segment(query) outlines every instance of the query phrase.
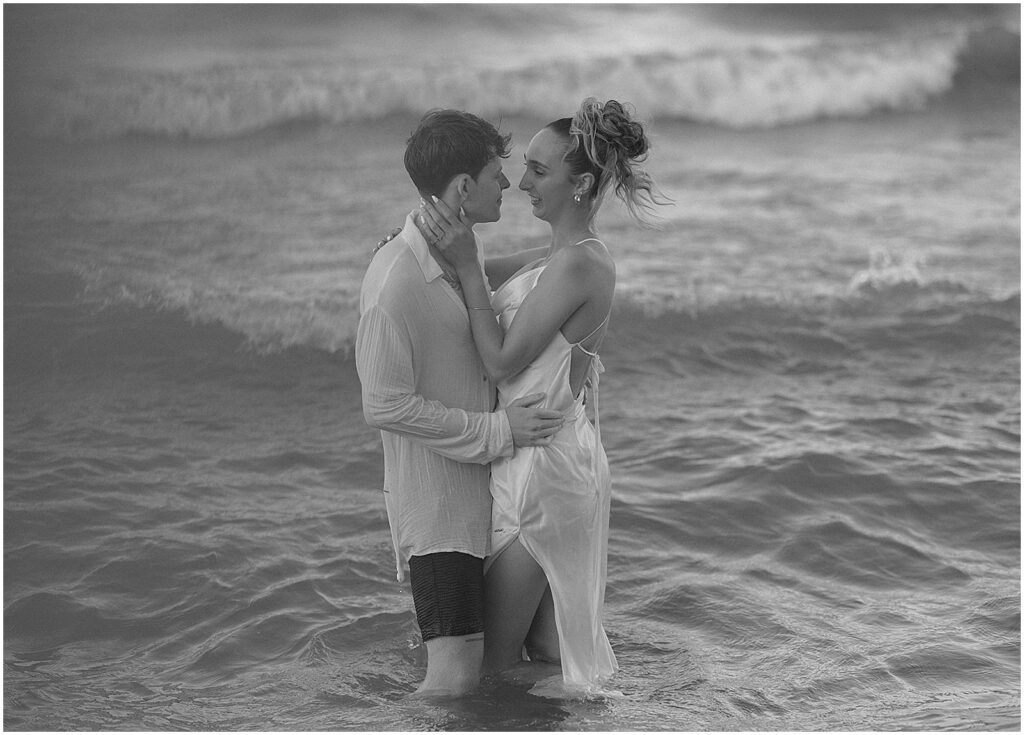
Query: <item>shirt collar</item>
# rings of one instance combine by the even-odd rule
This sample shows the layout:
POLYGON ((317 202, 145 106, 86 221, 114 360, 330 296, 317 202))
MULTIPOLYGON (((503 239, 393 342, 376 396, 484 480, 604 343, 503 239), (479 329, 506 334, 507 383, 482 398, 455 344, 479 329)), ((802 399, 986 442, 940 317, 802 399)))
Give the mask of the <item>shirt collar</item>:
POLYGON ((407 216, 405 224, 401 234, 408 244, 420 267, 426 282, 432 282, 443 275, 442 269, 432 255, 426 242, 414 221, 415 211, 407 216))

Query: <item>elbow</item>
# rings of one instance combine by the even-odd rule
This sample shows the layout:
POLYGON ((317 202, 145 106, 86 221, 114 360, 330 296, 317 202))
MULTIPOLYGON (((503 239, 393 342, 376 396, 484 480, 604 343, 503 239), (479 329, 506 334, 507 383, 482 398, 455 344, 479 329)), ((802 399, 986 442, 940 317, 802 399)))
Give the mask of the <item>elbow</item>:
POLYGON ((504 380, 507 376, 504 372, 497 370, 493 367, 486 364, 484 371, 488 379, 491 383, 496 384, 504 380))
POLYGON ((396 412, 396 408, 380 401, 368 400, 364 395, 363 404, 363 415, 365 423, 374 429, 385 430, 394 425, 397 417, 396 412))
POLYGON ((371 427, 383 431, 395 431, 401 429, 417 416, 418 412, 415 404, 409 401, 408 397, 390 396, 377 396, 368 398, 364 396, 363 403, 363 414, 365 422, 371 427))
POLYGON ((486 372, 489 380, 492 384, 496 385, 513 376, 513 374, 506 371, 488 369, 486 372))
POLYGON ((364 403, 363 408, 363 416, 366 424, 375 429, 383 429, 386 423, 387 423, 382 414, 374 409, 374 408, 364 403))

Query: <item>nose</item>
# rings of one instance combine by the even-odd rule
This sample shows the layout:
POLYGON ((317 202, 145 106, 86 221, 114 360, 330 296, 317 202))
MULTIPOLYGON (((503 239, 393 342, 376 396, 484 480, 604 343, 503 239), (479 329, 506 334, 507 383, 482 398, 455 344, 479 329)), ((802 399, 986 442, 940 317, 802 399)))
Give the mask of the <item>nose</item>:
POLYGON ((503 190, 510 188, 511 185, 510 182, 503 172, 502 174, 500 188, 503 190))
POLYGON ((526 171, 523 175, 518 186, 519 189, 525 191, 530 187, 527 183, 527 178, 530 172, 526 171))

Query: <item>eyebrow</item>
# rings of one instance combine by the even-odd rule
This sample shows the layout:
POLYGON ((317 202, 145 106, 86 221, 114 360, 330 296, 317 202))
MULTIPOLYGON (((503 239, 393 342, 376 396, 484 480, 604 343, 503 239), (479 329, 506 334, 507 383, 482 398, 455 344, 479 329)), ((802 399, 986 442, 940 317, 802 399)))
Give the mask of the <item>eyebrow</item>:
POLYGON ((534 159, 529 159, 524 155, 524 163, 527 165, 534 165, 543 168, 547 169, 547 166, 541 162, 534 159))

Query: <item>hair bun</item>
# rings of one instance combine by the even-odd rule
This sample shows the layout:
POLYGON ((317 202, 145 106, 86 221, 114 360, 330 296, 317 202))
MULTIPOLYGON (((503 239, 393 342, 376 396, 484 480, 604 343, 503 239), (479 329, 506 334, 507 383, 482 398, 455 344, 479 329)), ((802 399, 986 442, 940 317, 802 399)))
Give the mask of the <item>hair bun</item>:
POLYGON ((634 121, 628 121, 622 128, 620 140, 623 149, 628 157, 635 159, 643 157, 648 151, 649 147, 649 143, 641 124, 634 121))
POLYGON ((603 103, 589 96, 582 103, 572 118, 560 118, 547 126, 569 140, 564 159, 573 175, 589 174, 594 177, 588 193, 592 217, 607 191, 612 190, 626 205, 631 215, 644 225, 650 223, 652 206, 671 202, 661 195, 650 176, 640 165, 646 158, 651 146, 643 126, 622 103, 613 99, 603 103))
POLYGON ((591 133, 608 144, 617 148, 629 158, 638 160, 648 152, 650 146, 641 123, 633 119, 629 111, 618 100, 609 100, 603 104, 591 97, 584 100, 573 121, 575 130, 584 135, 591 133))

